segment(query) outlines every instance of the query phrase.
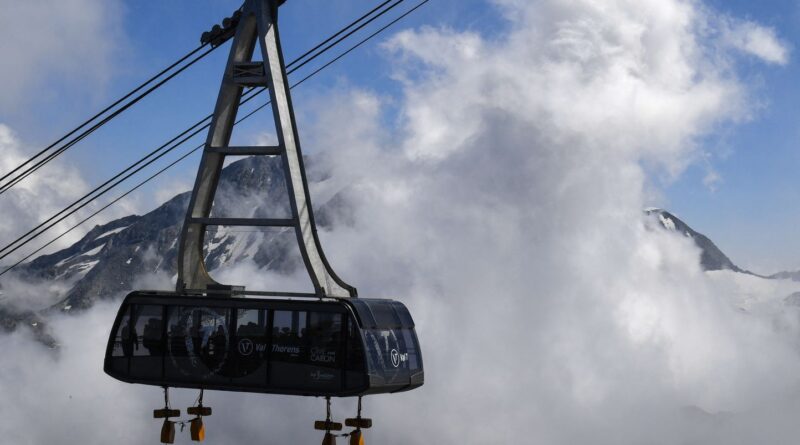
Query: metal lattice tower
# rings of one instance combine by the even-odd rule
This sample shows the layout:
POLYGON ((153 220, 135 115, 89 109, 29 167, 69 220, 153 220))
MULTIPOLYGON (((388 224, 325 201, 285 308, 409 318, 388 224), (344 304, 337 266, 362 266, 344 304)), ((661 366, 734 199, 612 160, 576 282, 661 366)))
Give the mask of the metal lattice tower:
POLYGON ((317 295, 321 297, 356 297, 356 289, 346 283, 337 276, 324 256, 316 230, 303 161, 277 26, 279 0, 246 0, 236 29, 201 161, 180 239, 177 288, 179 292, 200 293, 224 287, 211 278, 206 268, 203 251, 205 233, 208 226, 293 227, 302 257, 317 295), (280 156, 288 190, 291 212, 291 219, 242 218, 210 218, 211 210, 225 156, 280 156), (229 146, 232 132, 244 87, 267 87, 269 92, 278 142, 277 146, 229 146), (252 59, 256 47, 260 48, 262 61, 252 59))

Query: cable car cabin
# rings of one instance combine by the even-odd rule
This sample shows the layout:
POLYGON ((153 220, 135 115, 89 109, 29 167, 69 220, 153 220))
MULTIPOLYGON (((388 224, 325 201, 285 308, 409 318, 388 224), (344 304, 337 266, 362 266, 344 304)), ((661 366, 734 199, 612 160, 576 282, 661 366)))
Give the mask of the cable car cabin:
POLYGON ((351 396, 404 391, 420 387, 424 381, 422 358, 412 318, 403 303, 391 300, 367 299, 286 300, 257 298, 193 297, 164 292, 133 292, 125 298, 114 323, 107 347, 104 368, 106 373, 121 381, 161 386, 313 396, 351 396))

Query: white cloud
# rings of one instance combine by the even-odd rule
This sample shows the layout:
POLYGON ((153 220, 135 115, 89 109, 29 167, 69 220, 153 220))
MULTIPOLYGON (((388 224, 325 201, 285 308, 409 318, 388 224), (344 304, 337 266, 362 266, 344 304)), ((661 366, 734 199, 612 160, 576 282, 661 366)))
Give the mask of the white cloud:
POLYGON ((784 65, 788 63, 790 50, 785 42, 778 38, 774 29, 762 26, 756 23, 749 21, 730 19, 726 24, 723 30, 723 36, 725 43, 745 53, 756 57, 766 62, 780 65, 784 65))
MULTIPOLYGON (((337 190, 350 184, 355 225, 320 232, 327 255, 341 277, 357 285, 363 297, 397 297, 408 304, 417 321, 426 367, 426 385, 411 393, 367 398, 367 414, 376 420, 366 439, 376 443, 520 443, 571 444, 712 443, 736 444, 789 442, 800 433, 794 414, 799 405, 798 314, 780 301, 798 285, 703 273, 692 241, 678 234, 648 230, 641 214, 652 186, 642 166, 676 175, 698 158, 698 140, 721 124, 747 117, 746 88, 737 78, 732 55, 718 40, 706 41, 707 26, 717 24, 695 3, 676 0, 545 0, 500 2, 512 24, 504 35, 493 40, 455 30, 428 29, 403 32, 387 44, 406 92, 400 104, 401 129, 384 128, 381 98, 364 91, 335 95, 309 141, 324 145, 332 178, 326 185, 337 190)), ((57 319, 54 329, 66 346, 59 360, 23 355, 32 347, 20 335, 0 337, 0 349, 20 351, 20 360, 0 362, 0 389, 13 416, 0 422, 0 433, 18 443, 53 442, 69 424, 73 443, 139 443, 143 434, 157 435, 158 424, 145 417, 161 402, 158 389, 120 384, 100 375, 100 359, 113 307, 101 307, 80 318, 57 319), (35 410, 56 423, 43 426, 20 414, 35 410), (39 359, 47 363, 27 374, 25 363, 39 359), (73 389, 82 396, 71 403, 66 397, 73 389), (7 401, 24 400, 20 409, 7 401)), ((320 437, 306 426, 321 413, 322 401, 214 393, 206 397, 216 413, 208 422, 209 433, 230 442, 264 440, 310 442, 320 437)), ((252 267, 223 271, 230 280, 259 275, 252 267)), ((352 413, 352 402, 335 401, 335 416, 340 419, 352 413)))
POLYGON ((192 190, 192 185, 188 178, 181 178, 177 179, 173 179, 166 181, 162 181, 155 192, 154 204, 159 205, 181 193, 187 192, 192 190))
MULTIPOLYGON (((46 218, 57 213, 88 191, 88 187, 76 169, 55 159, 47 167, 31 175, 0 196, 0 214, 7 216, 0 219, 0 237, 5 245, 36 226, 46 218)), ((0 159, 0 171, 4 174, 19 166, 36 152, 24 145, 9 127, 0 123, 0 151, 3 155, 0 159)), ((83 232, 76 230, 55 243, 49 250, 66 247, 78 240, 83 232)), ((77 218, 70 217, 55 226, 51 233, 59 234, 77 222, 77 218)), ((33 245, 39 246, 43 243, 35 243, 29 247, 23 248, 20 252, 31 252, 33 245)), ((8 258, 4 263, 8 264, 8 258)))
POLYGON ((706 170, 706 174, 703 178, 703 183, 707 188, 709 190, 713 192, 717 191, 718 185, 722 182, 722 178, 718 172, 712 167, 708 166, 706 170))
MULTIPOLYGON (((796 428, 783 418, 765 419, 789 403, 781 396, 798 388, 793 375, 800 366, 795 347, 796 326, 781 321, 787 316, 780 300, 797 285, 774 288, 760 280, 759 300, 769 301, 747 313, 740 311, 741 282, 722 285, 699 271, 698 253, 688 239, 647 231, 640 217, 650 185, 643 166, 674 175, 699 158, 699 139, 722 124, 748 118, 747 89, 736 77, 733 53, 707 38, 707 26, 722 26, 694 3, 674 1, 585 1, 502 2, 514 24, 506 39, 488 40, 476 34, 430 28, 402 33, 386 44, 396 57, 398 78, 405 82, 404 129, 387 144, 376 129, 351 132, 352 143, 342 143, 331 158, 336 174, 358 181, 356 227, 324 237, 331 259, 343 276, 359 284, 362 295, 396 295, 408 302, 418 319, 429 372, 427 386, 394 406, 387 402, 376 417, 410 419, 395 435, 410 431, 435 442, 508 443, 650 443, 655 436, 663 443, 753 443, 770 427, 781 437, 792 437, 796 428), (421 412, 408 417, 409 404, 421 412), (722 422, 725 411, 736 421, 722 422)), ((352 114, 342 112, 342 98, 335 98, 337 114, 324 124, 333 129, 374 114, 351 100, 352 114)))
MULTIPOLYGON (((65 91, 72 93, 92 95, 102 91, 114 70, 112 63, 113 52, 119 50, 123 37, 121 22, 121 7, 118 1, 80 0, 25 2, 9 0, 0 0, 0 27, 3 31, 3 43, 0 47, 0 57, 4 67, 0 72, 0 113, 7 112, 21 113, 35 100, 65 91)), ((0 239, 8 243, 87 192, 88 188, 77 169, 56 159, 0 197, 0 213, 14 217, 4 217, 0 223, 0 239)), ((6 174, 37 152, 39 147, 30 147, 19 137, 6 125, 0 122, 0 150, 3 154, 0 164, 0 174, 6 174)), ((47 252, 74 243, 85 230, 76 230, 55 243, 47 252)), ((48 239, 62 232, 76 222, 77 218, 68 218, 54 229, 48 239)), ((123 202, 121 208, 109 215, 117 215, 131 209, 130 202, 123 202)), ((21 250, 26 253, 32 250, 32 245, 21 250)))
POLYGON ((112 74, 111 54, 118 48, 122 33, 120 6, 118 1, 94 0, 53 0, 32 2, 11 0, 1 0, 0 5, 0 27, 3 31, 3 43, 0 47, 0 58, 3 62, 4 69, 0 71, 0 111, 11 111, 28 101, 31 94, 51 93, 53 85, 70 87, 89 92, 103 87, 112 74))
MULTIPOLYGON (((32 258, 71 246, 95 225, 133 213, 134 206, 129 200, 123 200, 103 212, 89 222, 68 232, 74 226, 106 202, 93 202, 71 216, 61 212, 90 191, 90 187, 84 180, 78 169, 60 159, 55 159, 0 195, 0 215, 7 215, 0 219, 0 246, 4 247, 52 217, 63 219, 34 240, 2 260, 0 271, 22 259, 52 240, 56 240, 32 258), (54 239, 63 234, 62 238, 54 239)), ((9 126, 0 123, 0 172, 4 175, 10 172, 35 154, 39 150, 24 143, 9 126)), ((35 293, 35 289, 23 290, 23 284, 3 276, 3 286, 12 286, 22 292, 8 292, 20 294, 30 301, 45 301, 54 296, 53 292, 30 299, 28 294, 35 293)), ((36 289, 41 289, 37 282, 36 289)))

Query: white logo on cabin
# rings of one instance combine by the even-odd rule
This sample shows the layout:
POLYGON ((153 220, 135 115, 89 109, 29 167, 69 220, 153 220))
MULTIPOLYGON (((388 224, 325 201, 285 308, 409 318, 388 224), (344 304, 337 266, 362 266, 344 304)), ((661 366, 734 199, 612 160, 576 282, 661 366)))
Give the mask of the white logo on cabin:
POLYGON ((325 348, 319 348, 315 347, 310 349, 310 358, 312 362, 333 363, 336 361, 336 351, 329 351, 325 348))
POLYGON ((400 353, 395 349, 391 349, 390 356, 392 364, 395 368, 399 367, 401 363, 407 362, 408 358, 408 353, 400 353))
POLYGON ((238 343, 238 350, 241 356, 248 356, 252 354, 254 350, 254 346, 253 342, 249 339, 245 338, 246 339, 241 339, 238 343))
POLYGON ((300 354, 300 348, 296 346, 290 346, 274 344, 272 346, 272 352, 282 353, 295 354, 300 354))

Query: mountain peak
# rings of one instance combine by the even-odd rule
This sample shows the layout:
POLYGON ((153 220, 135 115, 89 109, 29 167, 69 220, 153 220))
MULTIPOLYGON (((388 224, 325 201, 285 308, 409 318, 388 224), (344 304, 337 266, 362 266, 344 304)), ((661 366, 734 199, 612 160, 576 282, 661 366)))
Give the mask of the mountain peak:
POLYGON ((737 272, 748 272, 740 268, 731 261, 729 257, 722 252, 708 237, 701 233, 694 230, 687 224, 668 211, 660 208, 651 207, 644 210, 645 214, 656 218, 660 226, 665 229, 671 231, 681 234, 692 239, 701 251, 701 256, 700 261, 704 271, 731 270, 737 272))

